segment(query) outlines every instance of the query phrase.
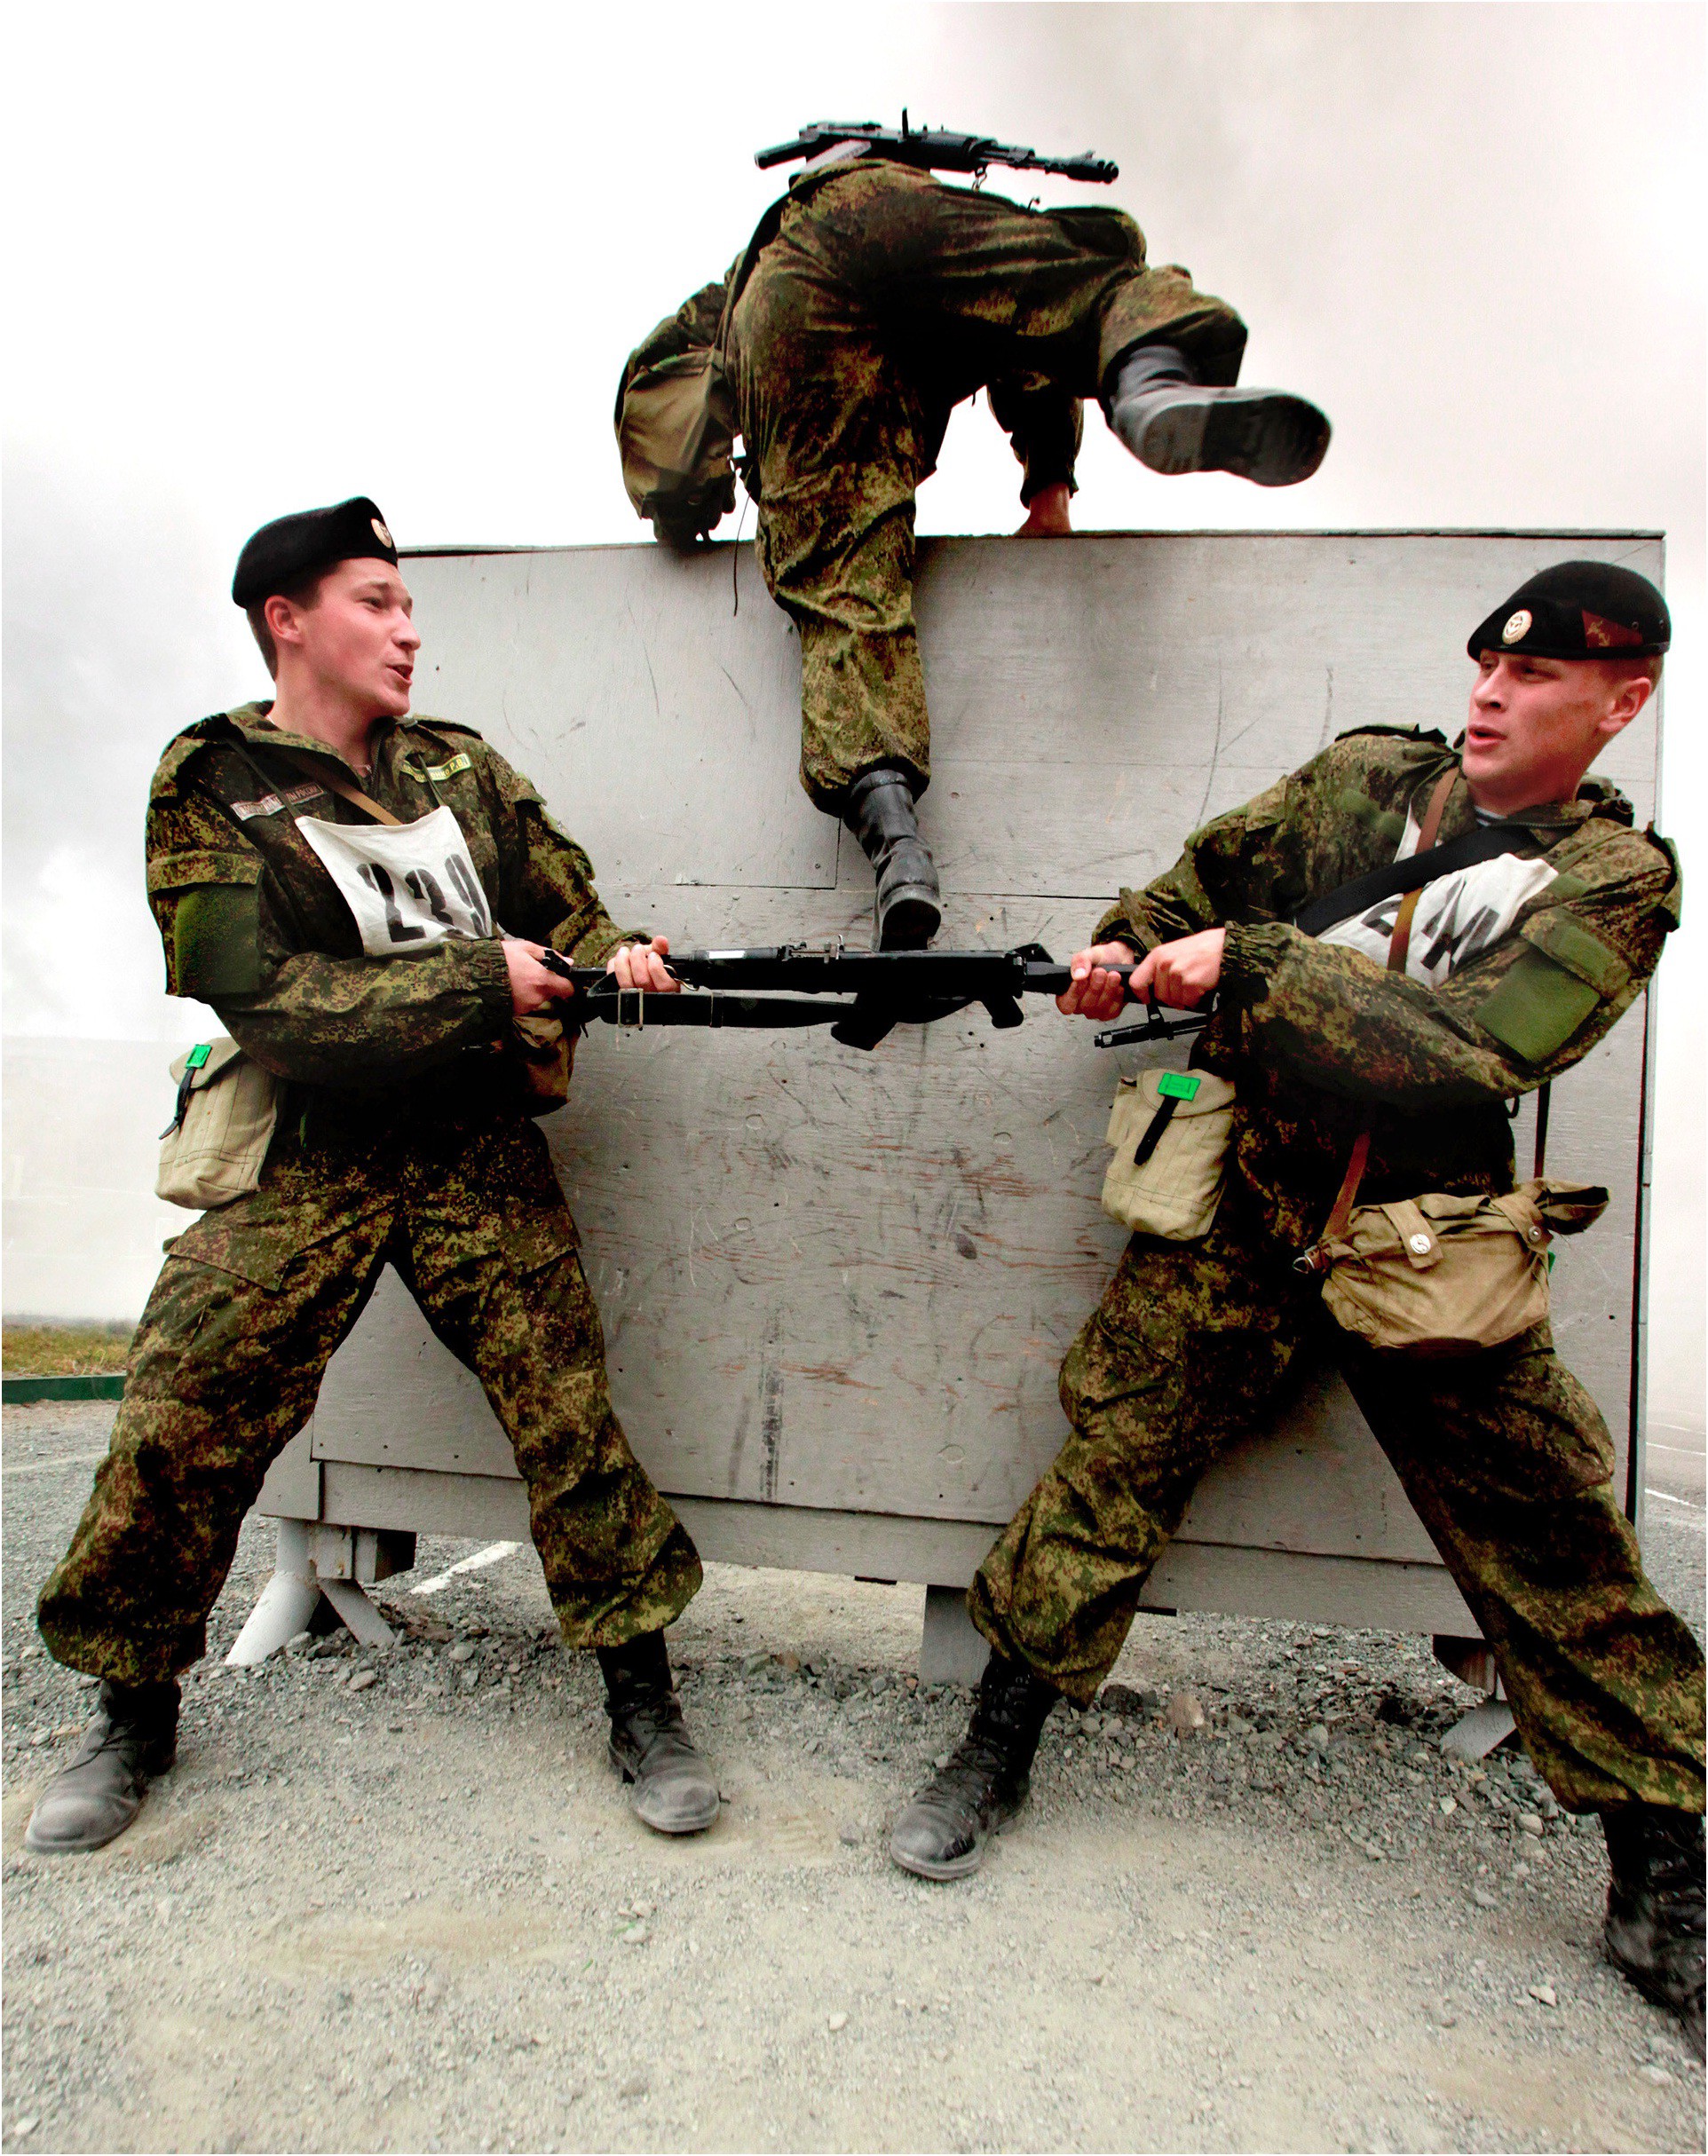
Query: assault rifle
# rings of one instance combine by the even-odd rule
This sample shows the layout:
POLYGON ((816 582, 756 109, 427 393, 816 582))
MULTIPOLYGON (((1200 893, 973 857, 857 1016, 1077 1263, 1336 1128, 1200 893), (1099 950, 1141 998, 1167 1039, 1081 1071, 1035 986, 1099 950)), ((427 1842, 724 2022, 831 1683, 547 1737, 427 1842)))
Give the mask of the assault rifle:
POLYGON ((1109 184, 1119 176, 1117 164, 1089 151, 1067 158, 1043 157, 1031 148, 1003 144, 992 138, 940 130, 911 130, 905 108, 899 131, 874 122, 814 122, 804 125, 794 139, 755 153, 755 163, 762 170, 798 159, 809 159, 841 143, 856 141, 874 146, 884 157, 921 169, 981 175, 991 164, 1053 173, 1086 182, 1109 184))
MULTIPOLYGON (((566 1024, 581 1027, 597 1020, 625 1026, 660 1025, 760 1029, 829 1024, 839 1043, 872 1049, 898 1023, 929 1024, 978 1004, 999 1031, 1022 1024, 1021 995, 1060 995, 1071 986, 1071 969, 1036 943, 1010 949, 887 952, 844 949, 839 943, 826 946, 798 944, 670 953, 667 962, 674 975, 700 993, 659 994, 618 988, 613 976, 601 969, 573 967, 556 952, 547 952, 543 963, 575 985, 579 994, 557 1010, 566 1024)), ((1164 1041, 1200 1031, 1209 1019, 1207 1008, 1166 1019, 1159 1006, 1149 1004, 1145 1023, 1120 1030, 1119 1041, 1164 1041)), ((1110 968, 1128 980, 1133 967, 1110 968)))

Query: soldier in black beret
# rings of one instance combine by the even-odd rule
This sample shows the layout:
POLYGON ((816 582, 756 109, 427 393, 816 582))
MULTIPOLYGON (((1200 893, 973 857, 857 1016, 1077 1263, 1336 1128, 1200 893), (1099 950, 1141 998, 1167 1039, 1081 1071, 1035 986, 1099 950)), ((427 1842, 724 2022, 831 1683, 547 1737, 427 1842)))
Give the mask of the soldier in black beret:
POLYGON ((1446 1264, 1424 1214, 1571 1188, 1518 1179, 1506 1103, 1571 1070, 1638 999, 1680 913, 1675 853, 1590 766, 1649 704, 1670 635, 1661 594, 1626 569, 1570 561, 1531 578, 1471 636, 1475 674, 1463 738, 1382 723, 1357 726, 1257 798, 1192 832, 1175 866, 1117 897, 1079 955, 1063 1011, 1109 1023, 1129 995, 1184 1007, 1219 998, 1192 1057, 1193 1083, 1229 1088, 1218 1189, 1197 1220, 1144 1212, 1106 1291, 1064 1358, 1059 1389, 1071 1434, 974 1576, 968 1609, 992 1649, 966 1738, 892 1828, 893 1860, 919 1876, 948 1881, 976 1869, 991 1831, 1024 1805, 1040 1730, 1059 1698, 1088 1709, 1122 1647, 1143 1591, 1210 1462, 1261 1423, 1306 1342, 1328 1347, 1491 1646, 1527 1751, 1567 1812, 1601 1814, 1610 1866, 1604 1942, 1623 1973, 1703 2041, 1704 1661, 1699 1641, 1645 1576, 1638 1538, 1611 1485, 1615 1448, 1595 1402, 1562 1362, 1536 1307, 1417 1357, 1327 1299, 1324 1275, 1359 1209, 1411 1219, 1402 1263, 1446 1264))
POLYGON ((169 992, 212 1006, 232 1039, 202 1047, 202 1062, 269 1105, 228 1181, 176 1200, 206 1211, 173 1241, 139 1325, 111 1443, 70 1548, 43 1589, 37 1623, 54 1658, 102 1680, 98 1711, 81 1749, 41 1794, 25 1838, 39 1852, 92 1850, 123 1832, 175 1753, 182 1671, 206 1652, 206 1622, 269 1464, 309 1419, 327 1362, 358 1319, 383 1264, 397 1266, 437 1333, 483 1381, 529 1489, 533 1535, 565 1644, 596 1652, 605 1684, 611 1759, 632 1785, 635 1812, 657 1832, 699 1832, 718 1816, 717 1784, 685 1731, 663 1634, 701 1582, 693 1543, 631 1452, 610 1401, 600 1318, 579 1259, 577 1235, 534 1117, 561 1101, 568 1082, 563 1033, 542 1023, 566 992, 542 946, 612 970, 621 985, 668 992, 668 942, 625 933, 605 912, 586 854, 556 825, 538 791, 467 725, 410 713, 418 636, 391 534, 374 501, 360 497, 273 521, 244 546, 233 586, 274 676, 274 697, 195 722, 168 745, 154 775, 146 822, 147 891, 163 944, 169 992))

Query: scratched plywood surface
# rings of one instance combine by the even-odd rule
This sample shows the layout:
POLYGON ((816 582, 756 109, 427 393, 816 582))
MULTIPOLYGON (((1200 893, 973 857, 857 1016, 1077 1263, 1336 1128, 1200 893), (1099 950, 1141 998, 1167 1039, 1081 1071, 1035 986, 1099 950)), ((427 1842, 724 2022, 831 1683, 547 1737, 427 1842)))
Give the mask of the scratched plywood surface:
MULTIPOLYGON (((689 1498, 987 1526, 1008 1518, 1063 1437, 1055 1372, 1121 1246, 1096 1204, 1114 1062, 1040 1005, 1020 1031, 995 1036, 979 1018, 897 1034, 869 1056, 811 1035, 593 1035, 581 1051, 573 1104, 546 1125, 607 1329, 614 1395, 636 1449, 663 1489, 689 1498)), ((1076 947, 1113 888, 1166 865, 1191 823, 1256 791, 1348 725, 1373 722, 1459 726, 1469 682, 1465 629, 1535 567, 1572 553, 1618 558, 1658 577, 1658 541, 1562 536, 1125 534, 1047 544, 943 541, 923 549, 920 612, 936 738, 936 782, 922 811, 951 893, 945 942, 1076 947)), ((729 549, 685 563, 645 548, 415 558, 407 567, 425 641, 421 707, 470 721, 522 766, 590 852, 616 915, 700 944, 840 933, 865 941, 870 872, 797 786, 794 638, 742 557, 737 612, 729 549)), ((1428 1564, 1432 1550, 1338 1378, 1308 1370, 1273 1425, 1205 1478, 1182 1536, 1207 1548, 1428 1564)), ((1629 1412, 1642 1037, 1638 1011, 1557 1091, 1551 1166, 1613 1186, 1605 1224, 1560 1255, 1557 1334, 1625 1446, 1629 1412)), ((391 1277, 328 1371, 312 1430, 317 1457, 353 1465, 507 1476, 515 1469, 478 1385, 436 1342, 391 1277)), ((1657 739, 1648 724, 1606 766, 1649 814, 1657 739)))

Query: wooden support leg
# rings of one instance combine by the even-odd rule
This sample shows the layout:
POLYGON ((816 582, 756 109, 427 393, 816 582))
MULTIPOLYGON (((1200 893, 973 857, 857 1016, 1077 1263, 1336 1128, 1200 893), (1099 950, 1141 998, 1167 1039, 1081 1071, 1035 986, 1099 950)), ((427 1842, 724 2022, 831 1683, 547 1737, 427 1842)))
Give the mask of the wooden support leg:
POLYGON ((278 1521, 275 1568, 225 1659, 228 1664, 249 1667, 265 1661, 307 1627, 320 1599, 321 1591, 308 1547, 309 1523, 282 1519, 278 1521))
POLYGON ((1504 1694, 1492 1653, 1483 1639, 1435 1635, 1432 1643, 1436 1659, 1461 1681, 1487 1692, 1491 1697, 1464 1715, 1442 1738, 1441 1749, 1470 1763, 1483 1758, 1514 1734, 1516 1722, 1504 1694))
POLYGON ((989 1647, 967 1614, 964 1589, 927 1585, 918 1670, 921 1684, 953 1683, 971 1687, 978 1684, 989 1655, 989 1647))
POLYGON ((225 1659, 230 1664, 252 1665, 265 1661, 309 1624, 323 1598, 353 1635, 365 1645, 391 1645, 397 1637, 366 1595, 363 1585, 414 1565, 415 1535, 336 1527, 281 1518, 278 1522, 275 1569, 225 1659))

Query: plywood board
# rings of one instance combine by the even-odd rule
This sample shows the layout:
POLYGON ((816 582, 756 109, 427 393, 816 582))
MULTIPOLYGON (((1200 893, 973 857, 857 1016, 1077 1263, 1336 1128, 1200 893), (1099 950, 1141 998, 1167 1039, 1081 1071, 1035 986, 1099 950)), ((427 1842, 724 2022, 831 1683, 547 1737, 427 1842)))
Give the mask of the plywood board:
MULTIPOLYGON (((637 1453, 683 1509, 776 1507, 784 1542, 807 1514, 889 1520, 898 1555, 857 1567, 919 1578, 921 1521, 982 1544, 1019 1502, 1064 1434, 1055 1385, 1062 1353, 1100 1293, 1123 1239, 1096 1207, 1114 1061, 1041 1006, 1019 1032, 993 1035, 983 1016, 897 1033, 868 1056, 814 1034, 593 1034, 581 1051, 572 1105, 545 1125, 606 1326, 613 1392, 637 1453)), ((1166 866, 1193 822, 1258 790, 1347 725, 1376 721, 1459 727, 1470 677, 1466 630, 1537 565, 1576 553, 1620 559, 1658 577, 1658 541, 1578 535, 1121 534, 1045 546, 947 541, 923 549, 920 617, 937 740, 937 780, 922 810, 950 892, 944 943, 1076 948, 1114 890, 1166 866)), ((794 639, 744 560, 736 615, 728 549, 684 563, 648 548, 423 558, 407 564, 424 638, 422 705, 478 725, 541 785, 558 817, 590 849, 613 912, 692 944, 867 935, 870 871, 797 787, 794 639)), ((1272 1425, 1206 1476, 1180 1538, 1228 1595, 1243 1563, 1266 1609, 1288 1560, 1390 1569, 1399 1607, 1419 1610, 1419 1567, 1463 1615, 1419 1526, 1337 1377, 1308 1370, 1272 1425)), ((330 1504, 350 1472, 514 1478, 510 1449, 475 1381, 433 1340, 399 1283, 389 1277, 328 1372, 312 1430, 330 1504)), ((1624 1447, 1628 1439, 1642 1039, 1639 1009, 1556 1091, 1551 1167, 1612 1187, 1604 1225, 1560 1254, 1557 1334, 1624 1447)), ((1607 763, 1646 819, 1653 799, 1656 731, 1645 724, 1607 763)))

